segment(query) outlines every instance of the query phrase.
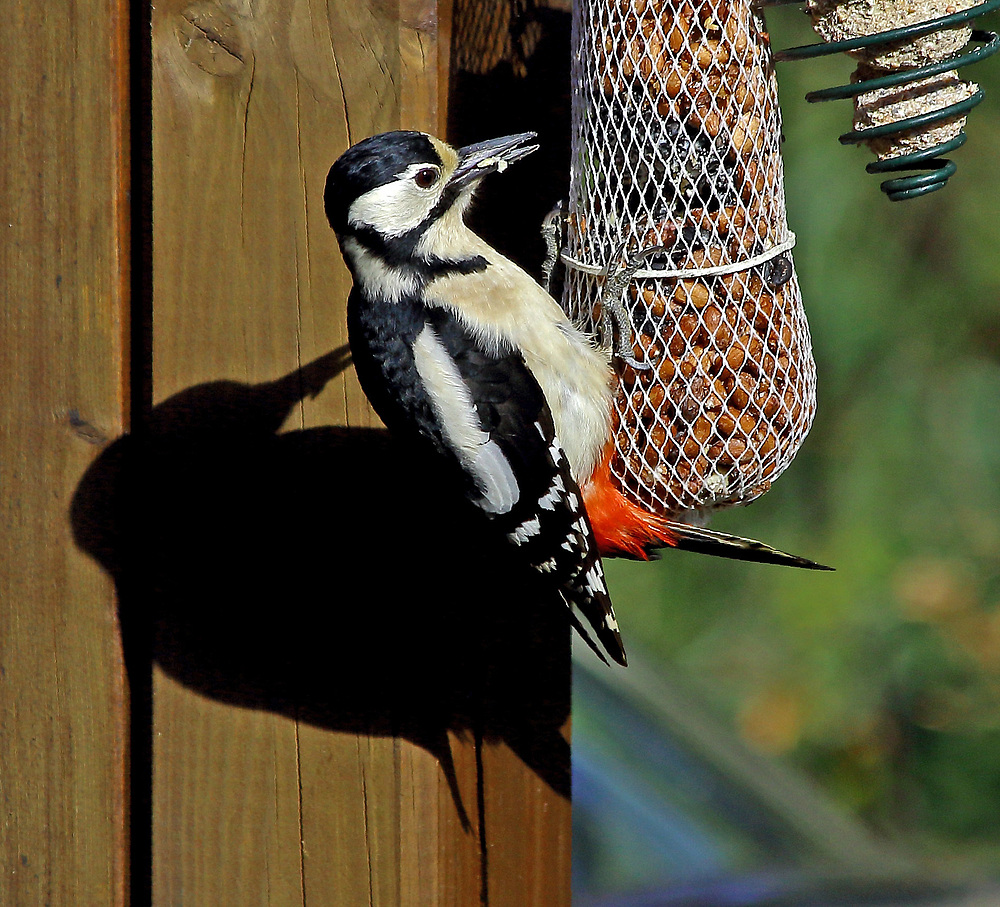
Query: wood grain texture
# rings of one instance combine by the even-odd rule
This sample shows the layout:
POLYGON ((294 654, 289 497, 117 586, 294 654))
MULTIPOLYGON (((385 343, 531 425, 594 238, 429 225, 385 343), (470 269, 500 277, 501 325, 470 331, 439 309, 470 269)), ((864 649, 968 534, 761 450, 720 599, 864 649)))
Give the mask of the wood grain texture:
POLYGON ((41 13, 33 3, 6 3, 0 37, 4 74, 0 86, 0 260, 3 305, 0 320, 0 542, 0 904, 13 905, 125 904, 126 895, 125 698, 122 660, 112 582, 82 550, 94 536, 80 516, 78 482, 105 444, 125 428, 125 391, 128 228, 124 211, 128 177, 125 4, 113 1, 86 4, 56 0, 41 13))
POLYGON ((443 132, 447 49, 447 3, 400 1, 157 2, 152 22, 153 200, 152 406, 140 471, 151 590, 146 607, 154 620, 152 880, 153 904, 292 905, 566 904, 569 898, 568 634, 565 623, 541 621, 532 633, 528 609, 496 627, 488 618, 512 596, 531 599, 504 578, 469 602, 476 576, 511 573, 471 537, 430 545, 448 534, 452 512, 435 496, 433 480, 402 462, 378 426, 343 355, 348 276, 322 208, 323 187, 330 164, 352 141, 399 126, 443 132))

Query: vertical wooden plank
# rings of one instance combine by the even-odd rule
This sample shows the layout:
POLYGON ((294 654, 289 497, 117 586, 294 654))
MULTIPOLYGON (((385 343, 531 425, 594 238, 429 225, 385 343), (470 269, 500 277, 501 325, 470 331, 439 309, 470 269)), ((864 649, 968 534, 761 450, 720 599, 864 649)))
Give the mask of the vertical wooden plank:
MULTIPOLYGON (((442 8, 434 1, 279 0, 266 6, 233 0, 164 0, 153 11, 153 406, 146 472, 154 558, 155 670, 153 688, 153 898, 155 904, 402 905, 506 903, 568 903, 568 877, 559 869, 543 882, 526 880, 520 861, 540 878, 562 859, 541 859, 523 833, 543 816, 556 816, 556 845, 568 856, 568 756, 561 788, 500 741, 497 760, 487 753, 509 724, 482 705, 482 671, 473 652, 448 664, 445 646, 423 659, 407 645, 406 629, 388 634, 386 623, 411 620, 400 600, 407 576, 422 576, 417 526, 395 518, 387 536, 382 516, 395 507, 385 477, 416 483, 364 429, 378 424, 337 350, 346 343, 345 305, 351 283, 322 210, 328 166, 349 144, 376 132, 403 127, 442 132, 442 8), (485 814, 487 763, 514 779, 485 814), (487 880, 487 845, 497 869, 487 880)), ((457 578, 449 596, 467 610, 457 578)), ((568 641, 563 665, 568 703, 568 641)), ((427 571, 449 573, 445 561, 427 571)))
POLYGON ((520 606, 498 624, 498 637, 513 636, 507 645, 520 647, 515 659, 496 658, 486 681, 484 741, 481 754, 482 794, 480 813, 486 859, 484 869, 486 901, 491 907, 515 907, 520 904, 569 906, 571 890, 571 830, 569 712, 571 675, 569 630, 561 613, 528 595, 520 606), (530 625, 534 632, 522 640, 523 627, 530 625))
MULTIPOLYGON (((208 391, 173 410, 162 405, 171 396, 224 378, 250 385, 287 373, 299 365, 300 319, 314 317, 308 306, 312 276, 308 238, 314 219, 306 204, 322 197, 306 193, 306 169, 300 156, 299 98, 312 96, 311 79, 296 77, 287 62, 303 5, 281 4, 273 15, 257 16, 249 3, 180 2, 156 3, 152 20, 153 181, 152 426, 178 448, 195 482, 210 466, 199 447, 186 445, 187 432, 198 432, 226 400, 208 391)), ((155 631, 156 665, 153 678, 152 891, 154 904, 279 905, 302 904, 297 723, 288 715, 243 705, 238 687, 235 704, 201 693, 196 675, 211 671, 211 654, 198 651, 185 634, 171 632, 189 602, 203 602, 183 581, 168 588, 155 631)), ((175 567, 183 573, 197 568, 181 560, 175 567)), ((196 622, 191 634, 208 632, 196 622)))
POLYGON ((483 758, 485 800, 481 819, 487 826, 487 903, 492 907, 518 907, 522 905, 568 905, 570 901, 571 871, 571 806, 569 798, 554 790, 505 743, 495 742, 486 747, 483 758), (519 835, 511 832, 519 828, 519 835))
MULTIPOLYGON (((346 342, 342 307, 350 285, 323 214, 322 193, 328 165, 350 141, 399 124, 399 25, 394 13, 360 4, 284 2, 259 13, 248 4, 180 2, 157 4, 153 19, 154 296, 153 301, 153 404, 184 390, 223 377, 250 385, 282 375, 346 342)), ((392 740, 359 738, 295 721, 293 710, 232 707, 193 692, 185 671, 197 657, 161 630, 154 686, 153 903, 275 904, 358 903, 371 882, 364 830, 381 822, 371 811, 396 803, 395 791, 376 790, 378 779, 394 777, 382 763, 392 755, 392 740)), ((370 425, 373 417, 349 374, 296 412, 293 426, 332 423, 370 425)), ((183 433, 186 424, 174 420, 166 430, 183 433)))
POLYGON ((442 137, 446 137, 448 90, 450 67, 450 44, 451 0, 399 0, 400 26, 399 52, 400 58, 400 127, 420 129, 442 137))
POLYGON ((5 905, 125 904, 127 857, 125 777, 126 706, 122 660, 111 579, 75 545, 91 546, 96 536, 81 515, 87 503, 73 497, 83 474, 105 444, 124 430, 127 311, 127 6, 117 0, 89 3, 56 0, 44 9, 25 1, 5 4, 0 46, 5 75, 0 84, 0 265, 3 304, 0 315, 0 526, 0 901, 5 905))

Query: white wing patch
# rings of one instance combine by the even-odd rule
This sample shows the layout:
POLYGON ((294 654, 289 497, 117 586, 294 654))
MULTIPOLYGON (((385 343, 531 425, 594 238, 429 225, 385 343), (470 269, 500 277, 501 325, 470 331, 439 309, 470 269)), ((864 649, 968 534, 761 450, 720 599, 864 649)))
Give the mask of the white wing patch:
POLYGON ((415 366, 428 394, 446 440, 458 456, 461 463, 474 477, 483 495, 479 505, 489 513, 500 514, 509 512, 519 500, 520 492, 512 467, 501 449, 482 428, 471 394, 457 367, 433 329, 427 324, 413 344, 415 366))
POLYGON ((536 516, 523 522, 517 527, 512 532, 508 533, 508 539, 518 545, 523 544, 533 537, 539 534, 541 530, 540 519, 536 516))
POLYGON ((585 576, 586 585, 590 592, 594 595, 607 591, 602 569, 598 560, 594 564, 585 576))
POLYGON ((559 503, 564 498, 566 489, 564 482, 561 475, 556 474, 546 494, 540 498, 539 505, 542 509, 549 510, 554 510, 559 503))

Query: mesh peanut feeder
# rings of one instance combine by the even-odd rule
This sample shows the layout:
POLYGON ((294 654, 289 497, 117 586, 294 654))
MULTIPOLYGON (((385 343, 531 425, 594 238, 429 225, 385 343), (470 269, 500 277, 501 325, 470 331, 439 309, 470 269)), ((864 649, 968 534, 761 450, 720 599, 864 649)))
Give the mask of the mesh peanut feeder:
POLYGON ((611 463, 612 476, 626 498, 662 518, 696 522, 713 509, 748 503, 764 493, 789 464, 810 427, 815 408, 815 371, 809 333, 791 257, 794 238, 786 226, 777 91, 767 34, 756 8, 745 0, 578 0, 573 9, 573 152, 570 194, 565 219, 563 304, 572 316, 596 330, 617 351, 616 444, 611 463))

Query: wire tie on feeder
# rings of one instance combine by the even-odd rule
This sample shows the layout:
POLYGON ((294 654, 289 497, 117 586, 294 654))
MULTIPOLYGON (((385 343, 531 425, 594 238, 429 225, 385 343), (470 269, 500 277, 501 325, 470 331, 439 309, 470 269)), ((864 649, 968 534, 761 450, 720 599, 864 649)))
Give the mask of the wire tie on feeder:
MULTIPOLYGON (((630 276, 634 279, 679 278, 686 279, 724 275, 752 269, 788 252, 795 246, 796 238, 794 232, 789 232, 786 239, 757 256, 722 265, 695 268, 675 269, 645 269, 637 270, 630 276)), ((559 255, 565 265, 574 270, 596 277, 606 276, 607 266, 599 266, 580 261, 563 251, 559 255)))

